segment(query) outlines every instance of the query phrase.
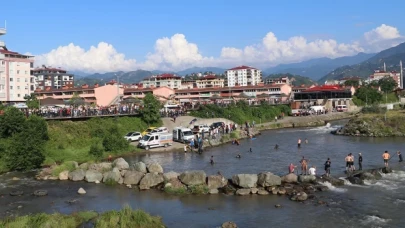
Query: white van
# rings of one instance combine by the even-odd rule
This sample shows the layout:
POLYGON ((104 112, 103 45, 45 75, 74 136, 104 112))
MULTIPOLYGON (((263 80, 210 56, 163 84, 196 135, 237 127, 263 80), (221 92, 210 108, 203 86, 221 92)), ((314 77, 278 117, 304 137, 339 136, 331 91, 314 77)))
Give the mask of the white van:
POLYGON ((184 143, 187 143, 194 139, 195 136, 190 128, 181 127, 177 127, 173 129, 173 140, 176 141, 184 143))
POLYGON ((336 111, 340 112, 344 112, 349 110, 348 109, 346 105, 337 105, 336 107, 336 111))
POLYGON ((317 113, 315 112, 321 111, 319 112, 324 112, 325 111, 325 107, 323 106, 311 106, 310 109, 311 111, 317 113))
POLYGON ((146 135, 139 141, 138 147, 148 150, 151 148, 162 147, 167 147, 172 145, 173 141, 173 139, 172 134, 168 133, 150 133, 146 135))

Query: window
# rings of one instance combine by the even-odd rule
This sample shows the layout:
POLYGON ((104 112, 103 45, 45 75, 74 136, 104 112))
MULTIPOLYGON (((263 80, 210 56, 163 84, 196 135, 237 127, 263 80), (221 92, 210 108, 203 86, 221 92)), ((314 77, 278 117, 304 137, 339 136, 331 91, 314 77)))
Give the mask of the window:
POLYGON ((13 78, 10 78, 10 82, 13 82, 13 78))
POLYGON ((13 90, 13 86, 10 86, 10 90, 13 90))
POLYGON ((28 80, 29 79, 25 78, 25 82, 28 82, 28 80))
POLYGON ((20 82, 20 78, 17 78, 17 82, 20 82))
POLYGON ((25 74, 28 74, 28 71, 25 71, 25 74))
POLYGON ((20 97, 20 94, 17 94, 17 97, 20 97))
POLYGON ((17 86, 17 90, 20 90, 20 86, 17 86))
POLYGON ((21 71, 17 70, 17 74, 21 73, 19 72, 21 71))
POLYGON ((25 86, 25 90, 28 90, 28 86, 25 86))

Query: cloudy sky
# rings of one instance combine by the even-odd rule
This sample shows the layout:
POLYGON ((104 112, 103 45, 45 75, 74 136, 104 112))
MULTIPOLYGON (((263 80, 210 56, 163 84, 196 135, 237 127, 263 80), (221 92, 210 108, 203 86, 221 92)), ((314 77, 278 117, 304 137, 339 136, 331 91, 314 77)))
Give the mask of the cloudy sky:
POLYGON ((324 1, 263 1, 253 0, 249 1, 207 0, 196 3, 188 1, 149 1, 142 3, 127 0, 117 1, 79 1, 22 0, 2 2, 0 17, 0 27, 4 27, 3 21, 7 20, 7 35, 0 37, 10 50, 36 55, 36 65, 46 64, 55 67, 62 67, 68 70, 92 73, 122 70, 126 71, 139 69, 154 70, 180 70, 195 66, 216 66, 225 68, 245 64, 262 68, 266 68, 282 63, 297 62, 313 58, 324 57, 336 58, 341 56, 354 55, 360 52, 377 52, 405 41, 401 31, 405 31, 405 24, 401 23, 405 6, 405 2, 393 0, 387 5, 377 1, 324 1))

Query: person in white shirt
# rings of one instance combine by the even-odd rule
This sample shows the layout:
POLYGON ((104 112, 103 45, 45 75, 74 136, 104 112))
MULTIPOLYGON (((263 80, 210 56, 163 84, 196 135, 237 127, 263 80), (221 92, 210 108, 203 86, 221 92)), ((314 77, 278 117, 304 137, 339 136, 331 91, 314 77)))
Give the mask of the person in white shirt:
POLYGON ((316 170, 315 166, 312 166, 309 170, 309 174, 315 176, 316 174, 316 170))

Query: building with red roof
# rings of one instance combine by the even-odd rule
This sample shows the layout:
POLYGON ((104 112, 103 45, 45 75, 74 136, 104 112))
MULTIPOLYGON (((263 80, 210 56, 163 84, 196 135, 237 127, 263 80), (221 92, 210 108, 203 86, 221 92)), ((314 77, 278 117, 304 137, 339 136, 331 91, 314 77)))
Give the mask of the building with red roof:
MULTIPOLYGON (((30 93, 34 91, 34 78, 31 74, 31 68, 33 68, 34 60, 33 56, 26 55, 16 52, 8 50, 4 42, 0 40, 0 102, 25 102, 24 96, 32 94, 30 93)), ((6 30, 0 27, 0 36, 6 34, 6 30)))
POLYGON ((63 86, 72 87, 74 86, 74 74, 69 74, 66 70, 59 68, 48 67, 44 65, 40 68, 37 68, 33 70, 32 71, 35 78, 35 87, 37 88, 44 89, 48 87, 50 87, 56 89, 62 88, 63 86))
POLYGON ((230 87, 239 86, 252 86, 256 85, 263 84, 262 74, 261 70, 248 66, 247 66, 241 65, 243 66, 238 66, 227 70, 226 72, 225 70, 226 80, 226 86, 230 87))

